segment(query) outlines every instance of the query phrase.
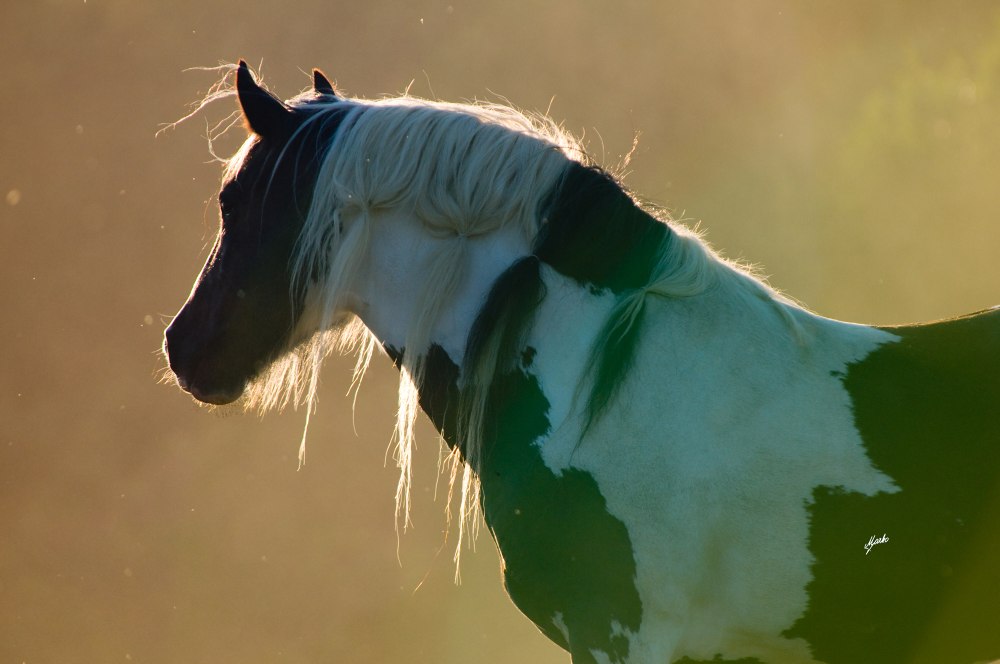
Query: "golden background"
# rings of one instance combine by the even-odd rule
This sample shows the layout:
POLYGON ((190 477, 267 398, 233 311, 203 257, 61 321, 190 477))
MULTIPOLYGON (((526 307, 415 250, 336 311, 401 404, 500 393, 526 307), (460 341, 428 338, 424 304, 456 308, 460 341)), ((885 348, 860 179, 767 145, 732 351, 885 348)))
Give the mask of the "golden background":
POLYGON ((463 561, 463 585, 454 587, 441 500, 433 502, 437 442, 425 422, 420 437, 414 527, 397 545, 393 522, 394 467, 384 465, 395 396, 395 376, 387 360, 377 361, 363 387, 352 427, 347 360, 330 361, 310 435, 307 466, 296 473, 296 454, 304 413, 218 418, 173 388, 155 383, 164 324, 182 303, 214 235, 219 167, 209 162, 203 117, 153 137, 214 82, 211 74, 183 69, 244 59, 259 65, 270 88, 286 98, 308 85, 308 69, 319 65, 350 95, 411 92, 453 100, 503 97, 526 109, 547 110, 586 140, 599 161, 615 167, 640 134, 627 183, 643 196, 708 229, 708 239, 730 256, 761 264, 772 283, 824 315, 861 322, 900 323, 950 316, 1000 303, 997 226, 1000 204, 1000 16, 993 2, 831 1, 543 2, 324 2, 276 3, 10 0, 0 12, 0 663, 129 662, 565 662, 568 657, 544 639, 502 594, 496 554, 487 535, 463 561))

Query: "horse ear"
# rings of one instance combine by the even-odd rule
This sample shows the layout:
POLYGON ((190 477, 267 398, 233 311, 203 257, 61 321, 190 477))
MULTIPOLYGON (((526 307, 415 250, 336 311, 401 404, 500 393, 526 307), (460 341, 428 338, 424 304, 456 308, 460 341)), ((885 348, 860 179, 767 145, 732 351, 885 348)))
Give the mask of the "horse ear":
POLYGON ((292 118, 292 113, 281 101, 258 85, 245 62, 240 60, 237 72, 237 91, 240 104, 247 124, 250 130, 261 136, 276 136, 285 132, 292 118))
POLYGON ((324 73, 317 68, 313 69, 313 84, 315 92, 326 95, 338 96, 336 88, 324 73))

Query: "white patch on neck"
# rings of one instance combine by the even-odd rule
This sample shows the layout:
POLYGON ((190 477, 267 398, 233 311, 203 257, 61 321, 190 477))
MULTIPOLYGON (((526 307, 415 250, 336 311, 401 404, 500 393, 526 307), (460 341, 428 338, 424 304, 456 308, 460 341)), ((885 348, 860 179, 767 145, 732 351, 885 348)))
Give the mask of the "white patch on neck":
POLYGON ((402 349, 408 331, 417 319, 420 296, 426 282, 420 277, 427 274, 434 256, 459 242, 467 243, 467 259, 464 268, 464 277, 457 293, 447 304, 432 329, 430 338, 444 349, 452 360, 461 365, 469 332, 494 282, 517 259, 530 253, 528 243, 516 229, 505 227, 484 235, 461 239, 457 237, 432 237, 411 214, 392 209, 377 212, 372 215, 370 245, 373 250, 356 282, 359 286, 354 298, 353 310, 380 341, 402 349))
POLYGON ((873 467, 854 424, 851 402, 840 378, 849 366, 896 336, 875 329, 827 320, 800 310, 794 312, 806 331, 807 343, 796 343, 771 302, 738 300, 724 287, 693 298, 650 301, 639 335, 635 362, 609 409, 581 441, 581 412, 587 393, 574 401, 573 387, 579 383, 590 347, 613 302, 611 294, 594 294, 550 270, 543 271, 547 296, 528 341, 536 350, 533 370, 550 405, 551 434, 539 443, 545 464, 557 474, 570 467, 586 471, 594 477, 611 513, 625 524, 632 541, 643 619, 639 633, 630 635, 630 661, 665 661, 686 656, 697 659, 757 657, 768 662, 812 662, 806 642, 780 636, 807 608, 806 585, 811 581, 808 512, 816 486, 833 486, 868 495, 899 490, 890 478, 873 467))

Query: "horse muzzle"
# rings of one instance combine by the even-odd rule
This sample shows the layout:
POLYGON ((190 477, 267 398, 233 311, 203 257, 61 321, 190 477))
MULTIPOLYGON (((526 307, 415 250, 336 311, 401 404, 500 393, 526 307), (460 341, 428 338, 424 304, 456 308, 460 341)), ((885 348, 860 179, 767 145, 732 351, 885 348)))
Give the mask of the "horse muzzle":
POLYGON ((244 392, 246 379, 227 376, 215 366, 210 353, 206 353, 204 347, 198 344, 192 344, 190 337, 182 333, 177 326, 176 321, 167 328, 164 337, 163 349, 178 386, 200 402, 213 405, 226 405, 239 399, 244 392))

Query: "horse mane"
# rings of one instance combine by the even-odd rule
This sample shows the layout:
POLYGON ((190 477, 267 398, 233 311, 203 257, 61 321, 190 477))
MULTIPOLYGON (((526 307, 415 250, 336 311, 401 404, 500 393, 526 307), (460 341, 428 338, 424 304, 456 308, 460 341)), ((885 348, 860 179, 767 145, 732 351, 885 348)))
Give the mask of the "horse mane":
MULTIPOLYGON (((355 351, 358 356, 351 387, 359 385, 378 342, 359 320, 337 312, 368 252, 373 211, 400 205, 412 210, 430 234, 451 239, 435 258, 419 298, 420 316, 406 333, 403 353, 396 361, 401 373, 395 435, 395 458, 401 474, 397 489, 397 523, 408 524, 414 431, 433 323, 462 280, 467 259, 465 239, 507 227, 515 227, 532 247, 532 255, 517 262, 496 282, 471 331, 459 378, 460 394, 451 479, 452 490, 462 466, 459 549, 467 526, 477 524, 484 429, 492 379, 512 369, 543 293, 542 263, 590 288, 612 292, 616 301, 589 359, 590 391, 584 395, 586 423, 593 422, 614 399, 616 387, 632 362, 642 319, 651 299, 691 297, 721 285, 734 286, 738 296, 773 303, 797 339, 802 332, 793 306, 746 269, 723 260, 695 233, 636 201, 614 176, 590 164, 580 143, 549 118, 490 103, 456 104, 404 97, 365 101, 304 93, 286 103, 309 112, 298 133, 336 117, 339 127, 326 142, 315 146, 321 161, 311 202, 291 265, 294 289, 318 281, 310 306, 319 307, 321 333, 282 356, 248 387, 244 405, 263 409, 306 403, 306 429, 316 402, 320 364, 331 351, 355 351)), ((239 168, 254 137, 227 164, 227 173, 239 168)))
MULTIPOLYGON (((340 126, 327 144, 318 146, 321 160, 312 199, 291 265, 294 289, 318 278, 318 300, 312 303, 321 313, 320 328, 326 331, 279 359, 247 389, 247 406, 266 408, 306 402, 307 424, 315 402, 320 364, 333 349, 357 349, 358 355, 352 386, 361 380, 377 342, 358 320, 340 320, 343 294, 348 291, 368 253, 373 211, 399 206, 412 210, 429 234, 449 239, 435 257, 419 298, 420 316, 406 333, 400 368, 399 402, 395 435, 395 458, 401 472, 397 492, 397 515, 406 528, 410 504, 411 464, 415 423, 419 410, 418 386, 423 384, 431 330, 443 307, 461 284, 468 259, 466 239, 512 226, 529 244, 541 229, 540 209, 563 175, 566 165, 585 158, 579 142, 550 120, 495 103, 455 104, 405 97, 368 101, 332 99, 327 102, 308 95, 289 101, 292 106, 310 111, 299 133, 337 113, 340 126)), ((468 516, 472 500, 463 498, 461 512, 468 516)), ((473 487, 464 496, 478 495, 473 487)))

